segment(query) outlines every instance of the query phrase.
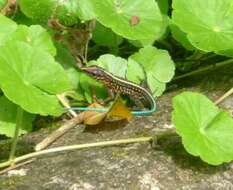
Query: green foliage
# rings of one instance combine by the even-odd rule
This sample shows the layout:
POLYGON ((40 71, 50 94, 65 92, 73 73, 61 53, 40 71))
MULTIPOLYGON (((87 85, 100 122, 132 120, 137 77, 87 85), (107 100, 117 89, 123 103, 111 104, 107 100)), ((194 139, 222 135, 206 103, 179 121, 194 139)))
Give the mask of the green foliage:
POLYGON ((0 45, 1 45, 10 38, 12 33, 16 31, 15 30, 17 29, 17 27, 16 23, 11 20, 0 14, 0 45))
POLYGON ((116 33, 126 38, 133 40, 152 39, 156 39, 160 34, 162 23, 162 16, 160 12, 159 8, 157 4, 154 0, 147 0, 147 3, 143 0, 118 0, 120 1, 110 0, 101 1, 97 0, 91 0, 97 20, 105 26, 110 28, 116 33), (138 24, 132 25, 131 21, 135 15, 139 20, 138 24))
POLYGON ((79 18, 84 21, 87 21, 95 18, 95 15, 94 10, 92 5, 91 0, 76 0, 77 3, 79 8, 77 13, 79 14, 79 18))
MULTIPOLYGON (((4 122, 5 115, 2 114, 0 121, 1 122, 0 133, 11 137, 13 135, 14 125, 15 123, 11 120, 15 119, 16 109, 16 105, 20 106, 27 112, 45 115, 61 115, 64 111, 57 98, 55 95, 71 89, 70 82, 65 72, 60 65, 56 62, 52 56, 56 55, 56 50, 53 44, 50 36, 45 29, 38 25, 33 25, 29 27, 22 25, 17 26, 17 24, 0 14, 0 26, 5 26, 0 28, 0 86, 2 91, 9 100, 2 99, 1 105, 8 106, 9 108, 8 112, 12 111, 12 116, 9 115, 11 124, 4 122), (9 102, 10 99, 14 104, 9 102)), ((29 113, 24 116, 25 128, 21 130, 21 134, 25 133, 25 130, 31 130, 32 120, 33 120, 29 113)))
POLYGON ((4 8, 5 4, 6 6, 7 1, 8 0, 0 0, 0 9, 4 8))
POLYGON ((209 99, 202 95, 197 93, 186 92, 176 96, 173 100, 173 104, 174 110, 172 116, 172 120, 175 125, 177 133, 182 137, 182 142, 186 150, 191 154, 195 156, 198 156, 206 162, 213 165, 218 165, 224 162, 228 162, 233 160, 233 151, 232 147, 233 141, 233 120, 229 113, 221 110, 210 101, 209 99))
POLYGON ((56 6, 56 4, 57 0, 19 0, 19 4, 22 11, 25 15, 32 19, 41 23, 46 23, 48 19, 49 19, 53 12, 56 6))
MULTIPOLYGON (((76 68, 79 58, 87 65, 99 65, 113 74, 139 84, 146 80, 155 98, 162 95, 167 85, 175 75, 175 65, 178 72, 192 69, 203 63, 214 62, 208 56, 220 60, 227 59, 219 55, 233 57, 233 13, 231 0, 171 0, 116 0, 72 0, 68 1, 52 0, 18 0, 19 8, 9 14, 13 20, 0 14, 0 87, 5 96, 0 96, 0 133, 12 137, 14 129, 15 113, 18 105, 25 110, 25 127, 19 132, 22 134, 31 129, 34 114, 60 116, 64 111, 56 96, 63 92, 69 95, 72 103, 84 106, 83 102, 93 103, 93 95, 103 99, 107 97, 106 88, 76 68), (90 41, 88 37, 93 37, 90 41)), ((176 97, 173 102, 174 106, 173 121, 187 151, 209 163, 215 165, 232 160, 232 121, 229 114, 220 110, 204 96, 193 93, 184 93, 176 97)), ((4 6, 6 1, 0 1, 0 7, 4 6)))
POLYGON ((232 0, 205 0, 207 1, 199 0, 188 0, 190 1, 182 0, 173 0, 173 9, 172 18, 175 24, 176 24, 186 33, 189 40, 195 47, 204 51, 219 51, 233 48, 233 36, 232 27, 233 21, 232 0))
POLYGON ((145 74, 143 69, 141 65, 136 61, 131 58, 129 58, 128 61, 128 66, 126 76, 127 79, 136 83, 139 84, 144 80, 145 80, 145 74))
POLYGON ((93 32, 93 38, 92 38, 95 43, 99 45, 113 47, 117 47, 123 42, 123 38, 119 36, 113 32, 108 28, 105 27, 99 23, 97 23, 96 26, 95 30, 93 32))
POLYGON ((62 69, 47 52, 41 50, 41 49, 33 47, 23 42, 11 41, 0 47, 0 82, 1 80, 0 86, 4 93, 10 100, 19 105, 23 108, 29 112, 33 113, 37 113, 43 115, 60 115, 62 111, 61 107, 55 95, 69 89, 69 82, 67 77, 62 69))
POLYGON ((149 86, 155 96, 160 96, 165 89, 165 87, 166 83, 170 81, 172 78, 174 74, 175 67, 173 62, 167 51, 163 50, 156 49, 156 48, 151 46, 147 46, 147 47, 140 49, 141 50, 130 57, 130 58, 136 61, 142 65, 146 73, 149 86))
MULTIPOLYGON (((9 137, 13 137, 14 136, 15 124, 17 108, 17 105, 14 104, 10 101, 4 96, 1 96, 0 99, 0 133, 1 135, 5 135, 9 137)), ((25 112, 23 117, 22 126, 22 127, 19 132, 19 135, 24 134, 28 131, 31 131, 32 129, 32 121, 34 120, 35 116, 35 115, 28 113, 25 112)))
POLYGON ((56 50, 54 46, 50 36, 46 31, 46 30, 39 25, 33 25, 29 27, 28 27, 24 25, 19 25, 17 29, 11 36, 11 40, 14 41, 22 41, 32 46, 48 52, 49 53, 53 56, 57 55, 56 54, 56 50))
POLYGON ((177 41, 184 47, 188 50, 195 50, 195 47, 191 44, 187 38, 187 34, 180 30, 180 28, 176 25, 171 23, 169 26, 170 26, 171 32, 173 36, 173 38, 177 41))
POLYGON ((78 15, 79 6, 77 2, 77 0, 70 0, 68 1, 57 1, 56 10, 55 8, 55 13, 53 13, 53 17, 57 18, 60 22, 60 23, 65 25, 68 26, 74 25, 79 23, 79 13, 78 15))

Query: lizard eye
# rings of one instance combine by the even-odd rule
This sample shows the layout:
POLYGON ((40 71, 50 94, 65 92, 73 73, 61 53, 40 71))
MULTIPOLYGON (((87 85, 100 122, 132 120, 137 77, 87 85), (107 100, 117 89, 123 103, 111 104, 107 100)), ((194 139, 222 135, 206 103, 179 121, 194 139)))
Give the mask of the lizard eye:
POLYGON ((102 74, 100 70, 95 70, 94 73, 95 75, 100 76, 102 74))

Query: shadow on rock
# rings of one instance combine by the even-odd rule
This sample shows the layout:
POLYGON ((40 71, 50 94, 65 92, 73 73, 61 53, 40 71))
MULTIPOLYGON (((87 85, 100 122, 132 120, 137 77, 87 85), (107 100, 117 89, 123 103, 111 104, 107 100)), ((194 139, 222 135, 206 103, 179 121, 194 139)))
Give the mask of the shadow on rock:
POLYGON ((162 151, 166 154, 172 157, 173 161, 174 161, 176 166, 185 169, 190 169, 194 171, 195 172, 197 172, 205 174, 214 174, 220 171, 223 171, 230 170, 230 168, 229 164, 223 164, 219 166, 213 166, 208 164, 203 161, 198 157, 193 156, 187 152, 184 148, 182 144, 181 139, 177 134, 172 134, 172 135, 158 140, 157 144, 154 148, 158 150, 158 149, 162 151))

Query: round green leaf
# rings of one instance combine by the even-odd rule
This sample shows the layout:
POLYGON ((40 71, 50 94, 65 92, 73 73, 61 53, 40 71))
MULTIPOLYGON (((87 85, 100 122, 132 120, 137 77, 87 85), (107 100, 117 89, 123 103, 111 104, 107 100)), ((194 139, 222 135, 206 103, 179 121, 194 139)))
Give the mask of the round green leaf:
POLYGON ((39 49, 31 46, 23 42, 18 42, 10 41, 10 42, 1 47, 0 48, 0 85, 4 93, 7 97, 9 99, 20 106, 27 111, 33 113, 37 113, 43 115, 60 115, 62 112, 62 108, 55 94, 58 94, 70 89, 70 83, 67 76, 65 72, 60 65, 56 63, 51 55, 46 52, 39 49))
POLYGON ((6 42, 11 36, 11 35, 17 28, 17 24, 15 22, 8 18, 0 14, 0 46, 6 42))
POLYGON ((105 26, 110 28, 116 33, 126 38, 134 40, 147 39, 154 39, 160 36, 160 33, 162 25, 162 16, 160 12, 159 8, 157 4, 154 0, 146 0, 146 4, 144 0, 112 0, 91 0, 92 5, 96 14, 97 20, 105 26))
POLYGON ((173 99, 173 104, 174 110, 172 114, 172 120, 175 125, 177 133, 182 137, 182 142, 186 150, 191 154, 195 156, 200 156, 201 159, 210 164, 215 165, 221 164, 233 160, 233 120, 228 113, 221 110, 216 106, 207 98, 201 94, 188 92, 184 92, 173 99))
POLYGON ((189 40, 194 46, 204 51, 216 51, 233 48, 233 21, 232 0, 188 0, 173 0, 173 8, 174 10, 172 16, 173 21, 180 27, 180 29, 186 33, 189 40))
MULTIPOLYGON (((0 134, 5 135, 9 137, 13 137, 14 135, 16 123, 17 105, 14 104, 10 101, 4 96, 1 96, 0 99, 0 134)), ((26 112, 24 112, 22 122, 22 127, 19 131, 19 135, 27 133, 29 131, 31 131, 32 127, 32 121, 34 120, 35 116, 26 112)))
POLYGON ((139 63, 134 60, 130 58, 128 60, 128 64, 126 76, 127 79, 136 83, 139 84, 145 79, 145 75, 142 67, 139 63))
POLYGON ((154 94, 155 95, 160 95, 163 90, 165 90, 165 83, 169 82, 172 78, 174 74, 175 67, 173 62, 169 55, 169 54, 166 50, 162 50, 156 49, 157 48, 150 46, 146 46, 148 47, 142 48, 140 49, 138 53, 133 54, 130 58, 131 58, 136 61, 141 65, 142 65, 146 73, 147 77, 147 81, 149 85, 150 88, 154 94))
POLYGON ((79 16, 79 18, 85 21, 94 19, 95 18, 95 14, 92 6, 91 0, 77 0, 78 7, 78 11, 77 13, 79 16))
POLYGON ((46 31, 44 28, 39 25, 33 25, 29 27, 28 27, 24 25, 19 25, 18 28, 12 36, 12 40, 16 40, 23 41, 31 45, 32 46, 39 48, 48 52, 52 55, 55 56, 56 54, 56 49, 54 46, 50 36, 46 31))
POLYGON ((123 38, 114 33, 113 33, 111 29, 105 27, 99 23, 97 23, 94 32, 93 30, 93 35, 92 39, 95 43, 99 45, 111 47, 115 47, 119 45, 123 42, 123 38))
POLYGON ((131 58, 140 63, 144 68, 147 74, 149 74, 151 73, 153 77, 155 77, 158 81, 163 82, 169 82, 172 78, 174 74, 175 67, 173 62, 169 54, 166 50, 162 50, 156 49, 157 48, 150 46, 146 46, 148 47, 142 48, 139 51, 139 52, 132 55, 131 58))
POLYGON ((162 14, 167 15, 169 10, 169 4, 168 0, 156 0, 160 9, 162 14))
POLYGON ((80 75, 79 77, 80 73, 74 68, 70 67, 71 68, 66 69, 67 76, 68 76, 71 82, 72 88, 72 89, 76 89, 78 88, 80 77, 79 79, 80 75))
POLYGON ((152 73, 148 73, 150 74, 147 74, 147 81, 150 89, 152 93, 155 97, 158 97, 162 95, 166 88, 166 83, 158 81, 156 78, 154 78, 152 73))
POLYGON ((214 52, 217 54, 223 55, 229 57, 233 57, 233 49, 226 49, 224 50, 214 52))
POLYGON ((107 98, 107 95, 106 90, 107 89, 103 88, 103 84, 100 83, 93 79, 87 75, 83 73, 80 76, 80 86, 81 88, 84 92, 85 97, 88 102, 90 103, 94 102, 92 100, 93 95, 97 95, 96 96, 98 99, 103 98, 103 99, 107 98))
POLYGON ((96 60, 98 61, 91 61, 87 64, 90 65, 97 65, 104 68, 105 69, 109 72, 117 76, 125 78, 126 74, 127 65, 127 61, 124 59, 120 57, 116 57, 116 56, 110 54, 106 54, 101 56, 96 60))
POLYGON ((66 26, 71 26, 80 23, 80 21, 78 15, 79 15, 78 12, 79 8, 78 1, 80 0, 70 0, 68 1, 57 1, 56 10, 53 15, 53 17, 58 19, 60 23, 66 26))
POLYGON ((75 67, 75 62, 74 57, 73 57, 67 47, 60 43, 55 43, 57 51, 57 54, 55 58, 57 62, 58 62, 62 65, 66 72, 71 82, 72 88, 73 90, 77 90, 78 88, 80 77, 80 73, 75 67))
POLYGON ((19 4, 20 8, 24 14, 28 17, 43 23, 47 23, 47 21, 52 14, 55 9, 57 2, 57 0, 19 0, 19 4))
POLYGON ((185 33, 181 30, 180 29, 177 25, 171 23, 169 26, 170 27, 173 38, 178 42, 184 47, 188 50, 195 50, 195 48, 189 41, 187 37, 187 34, 185 33))

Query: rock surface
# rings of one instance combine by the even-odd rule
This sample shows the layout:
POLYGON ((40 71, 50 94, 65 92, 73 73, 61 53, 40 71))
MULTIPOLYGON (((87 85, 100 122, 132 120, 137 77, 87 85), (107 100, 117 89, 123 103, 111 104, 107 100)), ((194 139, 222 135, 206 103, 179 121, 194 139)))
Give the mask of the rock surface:
MULTIPOLYGON (((204 190, 211 189, 218 190, 233 190, 233 164, 231 163, 215 167, 202 162, 198 157, 194 157, 188 154, 183 147, 181 141, 178 136, 174 135, 163 139, 154 147, 149 143, 140 143, 100 148, 93 148, 47 155, 39 158, 35 161, 29 164, 0 176, 0 190, 65 190, 110 190, 114 189, 125 190, 172 190, 176 189, 187 190, 191 189, 204 190)), ((200 91, 206 94, 214 100, 225 92, 233 82, 228 80, 227 85, 224 79, 204 79, 200 77, 198 84, 213 82, 215 86, 212 90, 207 90, 201 86, 193 88, 183 88, 179 90, 166 93, 158 101, 158 110, 154 116, 135 118, 129 123, 124 122, 110 123, 106 123, 97 127, 86 130, 82 133, 79 132, 78 126, 67 133, 54 143, 51 147, 100 141, 122 139, 154 135, 170 129, 171 125, 172 97, 185 90, 200 91)), ((34 144, 38 143, 52 131, 47 128, 32 133, 21 138, 19 142, 19 147, 23 153, 31 151, 34 144)), ((232 112, 233 108, 232 98, 230 97, 220 105, 232 112)), ((2 158, 7 153, 0 149, 2 158)), ((183 87, 190 84, 177 84, 183 87)))

